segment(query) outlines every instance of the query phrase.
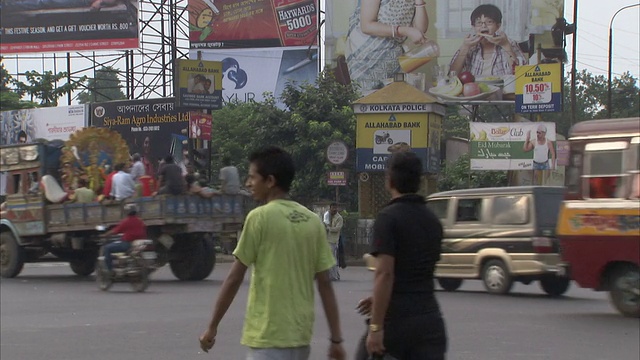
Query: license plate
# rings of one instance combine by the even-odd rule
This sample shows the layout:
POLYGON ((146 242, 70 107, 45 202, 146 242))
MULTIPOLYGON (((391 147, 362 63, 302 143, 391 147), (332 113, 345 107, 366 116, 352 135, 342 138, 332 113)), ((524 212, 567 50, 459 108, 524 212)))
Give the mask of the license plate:
POLYGON ((154 252, 143 252, 142 255, 143 259, 148 260, 155 259, 157 258, 157 254, 154 252))

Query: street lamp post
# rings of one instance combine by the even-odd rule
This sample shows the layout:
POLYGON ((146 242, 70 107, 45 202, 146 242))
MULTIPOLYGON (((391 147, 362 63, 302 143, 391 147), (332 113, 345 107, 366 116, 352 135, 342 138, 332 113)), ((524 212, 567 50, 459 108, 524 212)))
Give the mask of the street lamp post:
POLYGON ((613 30, 613 22, 618 13, 626 9, 640 6, 640 2, 636 4, 628 5, 621 8, 616 11, 610 20, 609 29, 608 69, 608 94, 607 104, 608 118, 612 118, 612 52, 613 30))

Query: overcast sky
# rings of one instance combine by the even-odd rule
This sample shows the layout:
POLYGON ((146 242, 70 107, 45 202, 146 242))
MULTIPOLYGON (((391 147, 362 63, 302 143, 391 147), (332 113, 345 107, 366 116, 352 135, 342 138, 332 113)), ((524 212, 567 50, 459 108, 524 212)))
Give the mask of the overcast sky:
MULTIPOLYGON (((629 0, 578 0, 578 14, 577 59, 577 69, 586 69, 595 74, 607 76, 608 70, 608 52, 609 24, 615 12, 626 5, 637 4, 639 1, 629 0)), ((640 75, 640 7, 633 7, 622 11, 616 16, 613 25, 613 52, 612 70, 614 78, 627 70, 637 79, 640 75)), ((569 22, 573 22, 573 0, 565 0, 565 17, 569 22)), ((567 36, 567 53, 571 56, 573 36, 567 36)))

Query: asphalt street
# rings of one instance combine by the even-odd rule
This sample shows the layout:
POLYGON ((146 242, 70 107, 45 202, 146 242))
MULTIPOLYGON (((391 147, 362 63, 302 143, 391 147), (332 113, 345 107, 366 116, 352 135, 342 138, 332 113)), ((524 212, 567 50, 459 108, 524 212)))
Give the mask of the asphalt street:
MULTIPOLYGON (((2 279, 0 283, 0 360, 130 360, 244 359, 245 349, 239 343, 248 287, 246 280, 220 327, 216 345, 208 355, 199 350, 197 338, 209 320, 212 302, 229 268, 229 264, 218 264, 213 274, 203 282, 178 282, 166 267, 153 274, 153 281, 146 293, 134 293, 127 283, 116 284, 108 293, 98 290, 93 277, 77 278, 65 264, 57 263, 28 264, 22 274, 14 279, 2 279)), ((638 319, 620 317, 609 304, 606 294, 578 288, 574 284, 565 297, 554 299, 546 297, 535 283, 527 286, 518 283, 509 296, 493 296, 485 293, 479 281, 466 281, 460 291, 449 293, 440 291, 437 295, 446 319, 450 340, 448 359, 463 360, 565 359, 570 360, 636 360, 640 358, 640 323, 638 319)), ((364 330, 363 320, 354 310, 357 301, 370 293, 372 274, 362 267, 350 267, 342 271, 342 281, 335 283, 349 359, 353 358, 357 341, 364 330)), ((318 299, 316 324, 312 345, 312 359, 326 359, 328 333, 325 319, 318 299)))

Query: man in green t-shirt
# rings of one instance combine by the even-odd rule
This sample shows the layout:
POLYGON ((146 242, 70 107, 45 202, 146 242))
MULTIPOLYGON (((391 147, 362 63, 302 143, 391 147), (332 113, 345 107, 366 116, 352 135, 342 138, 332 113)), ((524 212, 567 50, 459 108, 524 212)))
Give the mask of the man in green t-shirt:
POLYGON ((337 303, 329 275, 329 271, 335 262, 327 242, 325 227, 316 214, 289 198, 287 194, 294 177, 295 171, 292 159, 288 153, 278 147, 269 147, 251 154, 247 185, 255 200, 266 204, 251 211, 247 216, 241 236, 234 254, 236 258, 218 296, 210 324, 200 338, 200 347, 206 352, 213 347, 219 324, 232 302, 243 280, 247 267, 252 266, 252 274, 241 343, 250 348, 247 360, 278 359, 307 360, 310 354, 310 344, 315 316, 313 283, 315 278, 330 329, 329 359, 345 359, 337 303))

